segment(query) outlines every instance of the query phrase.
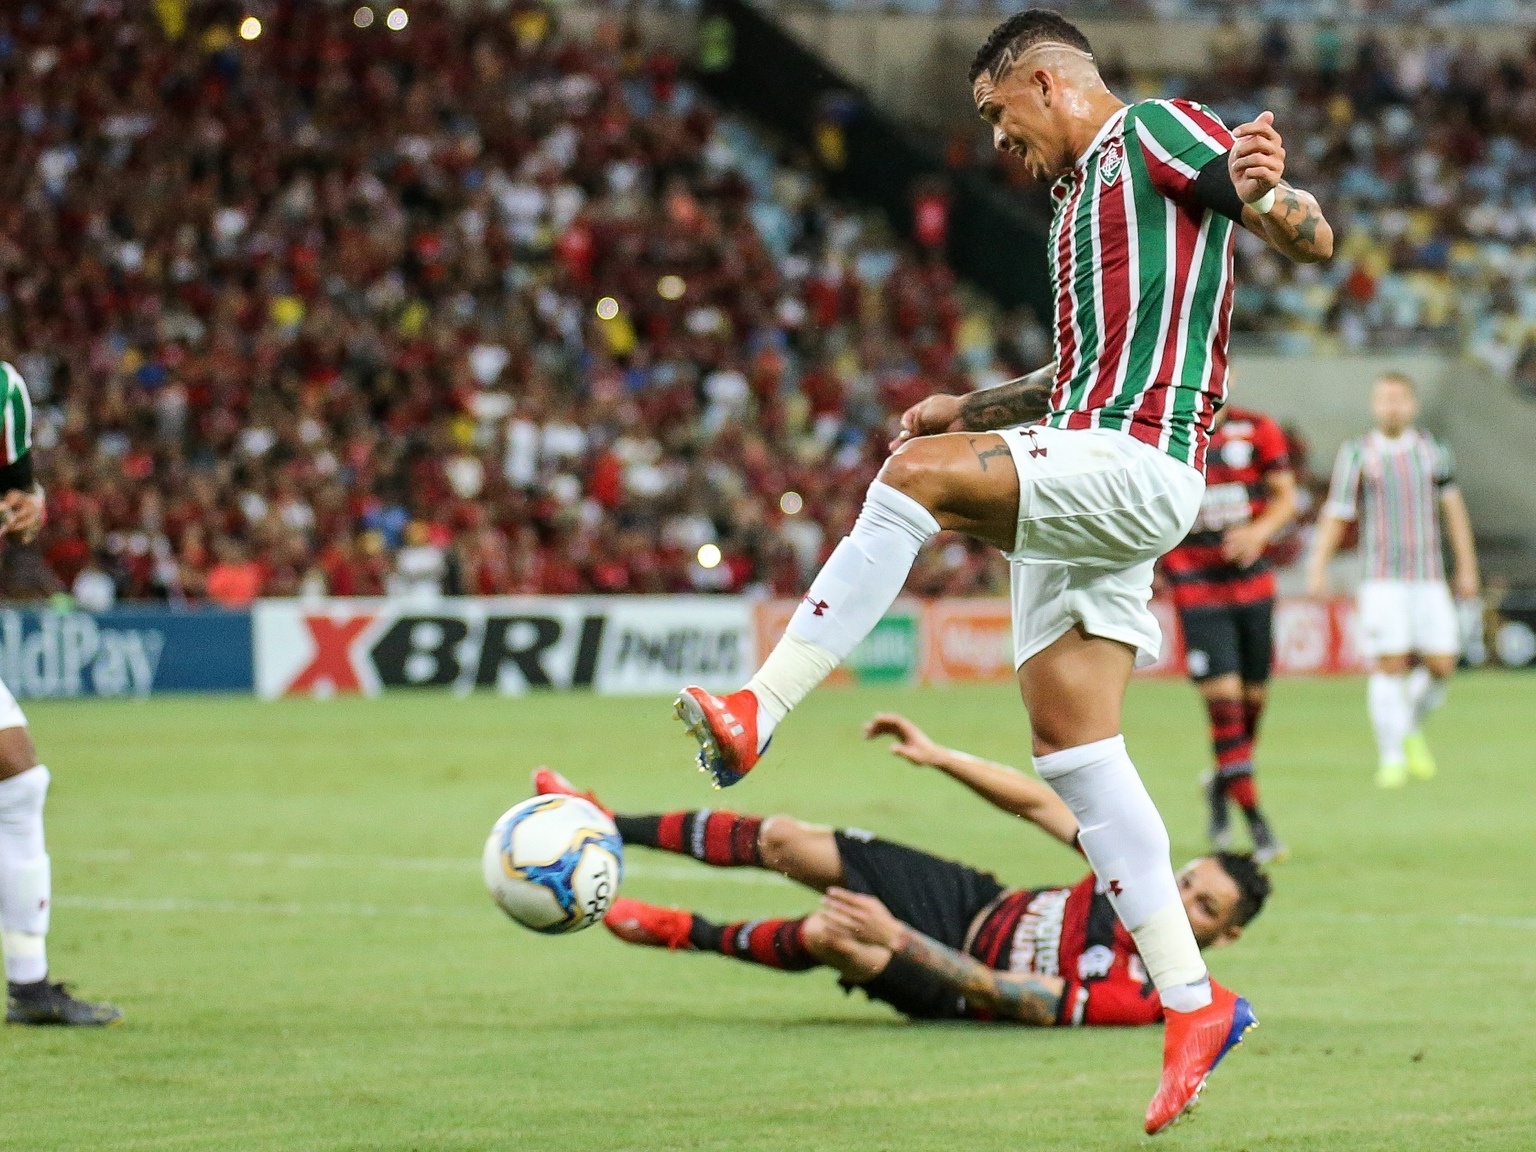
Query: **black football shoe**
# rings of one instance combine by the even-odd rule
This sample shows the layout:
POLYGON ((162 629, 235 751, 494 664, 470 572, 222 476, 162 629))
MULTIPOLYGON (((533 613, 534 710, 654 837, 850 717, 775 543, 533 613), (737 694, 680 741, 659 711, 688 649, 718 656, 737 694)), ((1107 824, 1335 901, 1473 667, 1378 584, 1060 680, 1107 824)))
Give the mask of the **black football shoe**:
POLYGON ((6 1023, 32 1026, 54 1025, 96 1027, 113 1025, 122 1022, 123 1012, 109 1003, 92 1003, 73 998, 63 983, 51 983, 45 980, 27 984, 8 983, 6 1023))

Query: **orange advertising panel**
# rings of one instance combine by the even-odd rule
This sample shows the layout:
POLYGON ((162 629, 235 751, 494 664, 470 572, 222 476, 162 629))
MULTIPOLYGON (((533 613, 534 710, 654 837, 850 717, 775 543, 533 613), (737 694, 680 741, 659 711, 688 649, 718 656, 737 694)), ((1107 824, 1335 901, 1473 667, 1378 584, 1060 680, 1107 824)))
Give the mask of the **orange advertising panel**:
POLYGON ((932 600, 927 604, 923 669, 924 681, 931 683, 956 683, 1014 679, 1013 647, 1009 600, 1005 598, 932 600))

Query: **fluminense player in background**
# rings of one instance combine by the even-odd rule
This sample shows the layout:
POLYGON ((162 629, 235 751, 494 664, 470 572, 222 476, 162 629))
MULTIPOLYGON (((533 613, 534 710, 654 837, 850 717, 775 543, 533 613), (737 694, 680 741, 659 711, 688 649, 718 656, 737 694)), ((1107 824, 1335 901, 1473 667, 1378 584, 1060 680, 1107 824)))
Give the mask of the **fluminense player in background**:
POLYGON ((1163 562, 1185 638, 1187 672, 1198 686, 1207 707, 1215 765, 1205 782, 1210 843, 1221 852, 1231 847, 1229 798, 1244 812, 1256 860, 1263 864, 1283 857, 1286 849, 1259 808, 1254 755, 1273 662, 1272 628, 1276 580, 1264 552, 1296 515, 1296 485, 1284 432, 1275 421, 1256 411, 1227 407, 1218 414, 1207 457, 1206 490, 1193 531, 1163 562))
POLYGON ((1437 767, 1421 728, 1425 718, 1443 702, 1461 648, 1458 614, 1444 576, 1441 520, 1455 559, 1453 582, 1456 599, 1474 600, 1479 592, 1479 570, 1469 515, 1455 480, 1451 451, 1413 424, 1420 413, 1416 387, 1407 375, 1389 372, 1375 382, 1370 398, 1376 429, 1341 446, 1309 565, 1308 590, 1317 597, 1327 592, 1327 566, 1338 548, 1347 522, 1358 521, 1366 575, 1358 590, 1359 634, 1363 655, 1372 662, 1368 685, 1368 709, 1380 753, 1376 782, 1387 789, 1403 786, 1409 776, 1430 779, 1437 767), (1413 655, 1420 661, 1409 671, 1413 655))
POLYGON ((1048 241, 1056 308, 1054 363, 1022 379, 968 397, 932 396, 905 412, 893 455, 868 490, 861 514, 814 581, 777 647, 745 688, 722 698, 691 686, 678 699, 675 710, 700 744, 700 763, 721 786, 738 782, 763 754, 776 725, 867 635, 898 596, 921 546, 941 530, 960 530, 999 547, 1012 559, 1014 657, 1031 725, 1035 768, 1065 802, 1082 828, 1080 842, 1157 988, 1166 1020, 1161 1083, 1146 1112, 1146 1131, 1160 1132, 1193 1106, 1211 1070, 1256 1021, 1247 1002, 1211 981, 1181 902, 1163 823, 1129 756, 1120 729, 1124 694, 1134 666, 1156 659, 1162 636, 1148 605, 1155 561, 1187 535, 1199 510, 1212 419, 1225 401, 1235 226, 1242 224, 1287 258, 1312 262, 1332 255, 1332 234, 1313 196, 1283 183, 1285 151, 1270 112, 1230 132, 1210 110, 1190 102, 1153 100, 1127 105, 1106 88, 1082 31, 1055 12, 1035 9, 1011 17, 995 28, 969 70, 974 101, 999 149, 1018 155, 1035 178, 1050 184, 1055 211, 1048 241))
MULTIPOLYGON (((17 1024, 103 1025, 121 1020, 121 1012, 111 1005, 86 1003, 71 996, 62 984, 50 982, 46 948, 51 899, 51 870, 44 839, 43 810, 50 779, 49 770, 38 762, 23 713, 9 689, 0 682, 0 928, 7 985, 7 1022, 17 1024)), ((0 539, 31 544, 44 524, 44 495, 32 472, 30 399, 22 376, 8 363, 0 362, 0 495, 0 539)))

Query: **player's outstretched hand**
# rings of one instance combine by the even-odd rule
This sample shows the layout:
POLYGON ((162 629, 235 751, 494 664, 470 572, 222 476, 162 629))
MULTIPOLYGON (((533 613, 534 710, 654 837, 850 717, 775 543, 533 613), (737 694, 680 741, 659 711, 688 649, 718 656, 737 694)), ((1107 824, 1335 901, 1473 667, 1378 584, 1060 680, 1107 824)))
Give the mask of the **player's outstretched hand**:
POLYGON ((1284 173, 1285 150, 1280 135, 1273 125, 1274 114, 1266 110, 1253 121, 1239 126, 1233 131, 1234 143, 1228 154, 1229 173, 1240 198, 1246 204, 1252 204, 1279 185, 1284 173))
POLYGON ((893 736, 897 739, 890 749, 893 754, 920 766, 934 766, 942 748, 913 722, 901 715, 892 713, 879 713, 864 725, 864 735, 867 740, 883 736, 893 736))
POLYGON ((0 499, 0 537, 12 537, 22 544, 31 544, 45 523, 45 505, 43 499, 34 492, 13 490, 0 499))
POLYGON ((1255 564, 1262 556, 1268 541, 1266 533, 1262 526, 1251 523, 1233 526, 1224 533, 1221 547, 1223 558, 1241 568, 1248 568, 1255 564))
POLYGON ((889 450, 894 452, 909 439, 920 436, 960 430, 961 398, 945 394, 939 394, 928 397, 907 409, 901 417, 901 428, 896 438, 889 443, 889 450))
POLYGON ((862 943, 894 949, 900 946, 904 926, 896 919, 879 899, 870 895, 856 893, 837 887, 832 887, 825 892, 821 907, 822 915, 833 929, 853 937, 862 943))

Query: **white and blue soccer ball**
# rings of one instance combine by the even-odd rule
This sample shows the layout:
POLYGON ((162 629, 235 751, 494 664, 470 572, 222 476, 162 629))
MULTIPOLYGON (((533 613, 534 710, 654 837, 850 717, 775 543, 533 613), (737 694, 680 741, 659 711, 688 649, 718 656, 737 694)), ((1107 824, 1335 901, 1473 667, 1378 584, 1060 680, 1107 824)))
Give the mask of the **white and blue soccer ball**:
POLYGON ((530 929, 549 934, 567 933, 586 928, 603 917, 616 896, 623 876, 623 847, 615 824, 603 811, 584 799, 561 794, 532 797, 508 810, 494 825, 483 852, 483 877, 494 900, 510 917, 530 929))

